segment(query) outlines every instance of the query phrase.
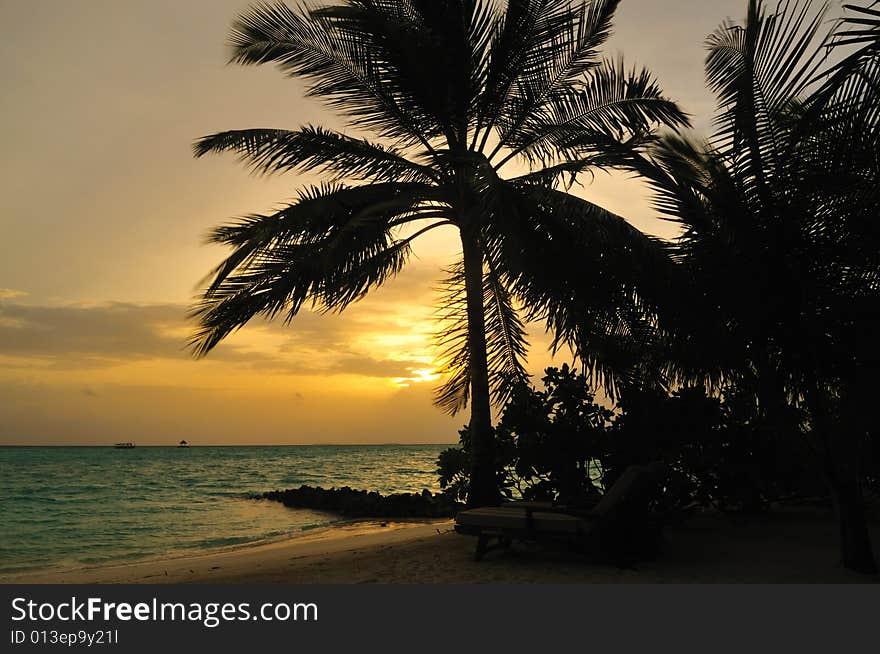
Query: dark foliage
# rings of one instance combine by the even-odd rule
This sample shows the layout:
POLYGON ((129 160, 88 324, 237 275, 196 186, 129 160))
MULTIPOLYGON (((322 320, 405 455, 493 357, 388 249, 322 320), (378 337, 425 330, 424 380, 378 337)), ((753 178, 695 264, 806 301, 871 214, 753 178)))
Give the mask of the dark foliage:
POLYGON ((258 495, 255 499, 266 499, 283 503, 287 507, 302 508, 335 513, 352 518, 403 518, 426 517, 451 517, 463 506, 444 494, 433 494, 426 489, 421 493, 401 493, 386 495, 347 487, 327 489, 303 485, 299 489, 277 490, 258 495))
MULTIPOLYGON (((565 364, 561 369, 548 368, 543 379, 544 390, 540 391, 523 384, 513 392, 495 429, 496 447, 496 475, 503 495, 510 499, 517 497, 577 503, 597 494, 593 471, 612 417, 611 411, 595 403, 593 392, 585 377, 565 364)), ((461 430, 460 447, 445 450, 437 461, 441 487, 454 497, 463 497, 467 490, 467 473, 463 465, 468 459, 470 444, 469 429, 461 430)))
MULTIPOLYGON (((729 388, 720 396, 711 396, 701 387, 690 387, 668 394, 652 391, 627 391, 613 412, 596 403, 590 381, 571 367, 547 368, 542 391, 520 386, 506 406, 496 430, 497 443, 496 474, 506 497, 550 501, 568 504, 589 503, 602 489, 610 486, 628 465, 663 461, 670 469, 664 500, 669 507, 712 506, 726 512, 751 512, 765 510, 771 501, 796 496, 824 494, 820 473, 812 463, 800 429, 803 417, 798 411, 787 415, 784 430, 764 423, 754 395, 729 388)), ((441 486, 451 497, 462 498, 467 493, 468 429, 463 429, 460 447, 445 450, 437 461, 441 486)))
POLYGON ((719 396, 708 395, 703 387, 689 387, 667 395, 631 392, 622 400, 604 461, 607 477, 614 477, 629 464, 660 460, 667 463, 671 471, 667 493, 669 504, 680 506, 692 504, 715 507, 723 511, 753 512, 765 510, 771 501, 794 496, 824 495, 820 471, 814 463, 799 428, 800 417, 796 412, 788 415, 784 428, 769 424, 762 418, 754 395, 728 388, 719 396))
POLYGON ((880 368, 875 339, 880 330, 880 236, 877 226, 880 179, 880 57, 876 8, 849 6, 850 16, 826 33, 826 3, 749 0, 743 24, 725 23, 708 38, 707 79, 718 100, 715 134, 705 143, 677 135, 664 137, 653 151, 652 164, 642 169, 653 187, 657 211, 683 228, 674 255, 682 272, 677 296, 667 303, 661 319, 669 336, 669 368, 677 384, 709 383, 717 390, 732 381, 740 387, 755 389, 768 433, 784 433, 787 413, 805 411, 805 434, 831 492, 840 518, 843 565, 856 570, 876 571, 862 501, 871 387, 880 368))

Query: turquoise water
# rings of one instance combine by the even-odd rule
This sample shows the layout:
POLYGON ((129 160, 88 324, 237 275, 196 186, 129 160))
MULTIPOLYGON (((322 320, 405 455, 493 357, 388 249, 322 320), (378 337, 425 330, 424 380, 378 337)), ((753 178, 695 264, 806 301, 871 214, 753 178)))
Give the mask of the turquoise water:
POLYGON ((338 521, 338 516, 311 511, 288 509, 276 503, 249 499, 250 494, 305 485, 329 487, 348 486, 387 493, 437 490, 435 463, 442 446, 404 446, 193 447, 189 448, 143 447, 127 450, 91 447, 0 447, 0 574, 29 570, 88 566, 165 556, 286 536, 338 521))

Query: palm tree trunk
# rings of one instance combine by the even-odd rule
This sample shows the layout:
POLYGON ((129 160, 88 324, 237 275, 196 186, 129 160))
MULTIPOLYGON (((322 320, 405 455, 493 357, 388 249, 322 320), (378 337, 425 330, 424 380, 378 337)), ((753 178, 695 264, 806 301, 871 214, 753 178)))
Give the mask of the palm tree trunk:
POLYGON ((832 436, 822 391, 815 380, 811 381, 806 397, 812 416, 813 428, 817 433, 823 460, 823 468, 839 524, 841 563, 848 569, 869 574, 876 574, 878 570, 874 556, 866 519, 859 467, 857 448, 844 434, 837 434, 836 438, 832 436))
POLYGON ((839 522, 841 549, 841 560, 844 567, 861 573, 876 574, 878 570, 874 557, 869 533, 867 527, 864 502, 861 485, 857 475, 841 475, 834 472, 829 478, 832 497, 839 522))
POLYGON ((490 393, 489 389, 483 294, 483 265, 481 249, 475 235, 462 231, 462 241, 467 303, 469 359, 471 382, 470 404, 471 412, 469 431, 471 442, 471 472, 468 505, 472 507, 497 505, 499 498, 495 467, 495 446, 491 425, 490 393))

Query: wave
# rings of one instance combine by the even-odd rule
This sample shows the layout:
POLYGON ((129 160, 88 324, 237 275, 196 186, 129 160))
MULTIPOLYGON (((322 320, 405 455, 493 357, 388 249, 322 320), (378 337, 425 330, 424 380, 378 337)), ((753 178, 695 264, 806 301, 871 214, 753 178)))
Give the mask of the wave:
POLYGON ((93 563, 163 556, 170 552, 238 546, 281 538, 334 524, 335 517, 314 512, 288 509, 274 503, 253 501, 253 496, 268 491, 308 485, 356 488, 384 492, 420 492, 423 488, 436 489, 435 459, 444 446, 305 446, 297 447, 201 447, 189 449, 183 458, 175 448, 143 448, 121 454, 111 448, 0 448, 0 511, 4 515, 0 536, 0 572, 31 567, 89 565, 79 557, 95 559, 93 563))

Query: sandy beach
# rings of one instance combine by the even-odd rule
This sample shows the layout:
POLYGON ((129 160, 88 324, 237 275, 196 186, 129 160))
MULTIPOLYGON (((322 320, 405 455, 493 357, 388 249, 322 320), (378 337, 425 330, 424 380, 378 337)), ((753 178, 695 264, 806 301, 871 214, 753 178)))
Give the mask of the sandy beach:
MULTIPOLYGON (((838 563, 836 526, 831 513, 823 509, 802 508, 774 512, 763 517, 735 518, 719 515, 700 515, 666 529, 664 554, 656 560, 643 562, 630 569, 591 564, 572 553, 521 543, 513 551, 492 553, 479 563, 472 560, 474 539, 453 533, 451 521, 408 523, 359 523, 320 531, 294 539, 180 558, 147 561, 126 565, 0 577, 2 583, 288 583, 293 584, 438 583, 870 583, 878 580, 846 571, 838 563)), ((875 543, 880 539, 880 525, 871 526, 875 543)))

